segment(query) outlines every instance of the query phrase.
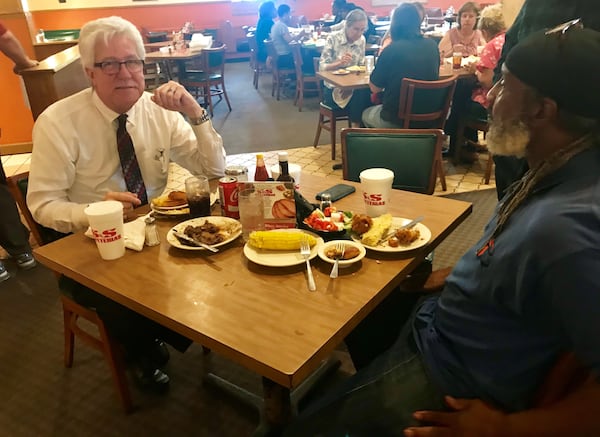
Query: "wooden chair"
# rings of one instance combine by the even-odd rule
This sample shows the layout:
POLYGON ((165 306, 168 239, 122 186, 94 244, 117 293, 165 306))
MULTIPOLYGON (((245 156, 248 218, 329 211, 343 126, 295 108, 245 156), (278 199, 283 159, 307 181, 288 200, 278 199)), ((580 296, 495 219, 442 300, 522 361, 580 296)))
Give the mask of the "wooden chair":
MULTIPOLYGON (((400 89, 399 110, 398 114, 399 126, 404 129, 415 128, 434 128, 443 130, 450 108, 456 86, 457 76, 452 76, 446 79, 434 81, 426 81, 404 78, 400 89)), ((436 163, 437 171, 443 190, 447 189, 442 161, 441 150, 436 163)))
POLYGON ((260 74, 267 70, 266 63, 258 60, 258 48, 256 39, 255 34, 249 32, 248 37, 248 41, 250 49, 250 66, 253 73, 253 84, 255 89, 258 89, 259 80, 260 74))
POLYGON ((269 57, 271 57, 271 64, 273 81, 272 88, 272 96, 275 96, 275 89, 277 92, 276 99, 280 101, 280 91, 285 82, 286 79, 292 79, 295 74, 295 69, 287 68, 283 69, 278 67, 278 62, 279 56, 276 51, 271 40, 265 42, 265 46, 266 46, 269 57))
POLYGON ((301 52, 301 44, 295 43, 290 44, 293 56, 296 75, 296 92, 294 104, 298 104, 298 109, 301 113, 302 109, 305 91, 317 93, 321 102, 322 100, 322 93, 320 85, 320 80, 315 73, 310 74, 303 71, 303 60, 301 52), (305 87, 312 84, 312 88, 305 87))
POLYGON ((230 112, 232 108, 226 91, 224 74, 225 68, 225 54, 226 46, 222 45, 219 47, 202 49, 201 55, 199 58, 199 69, 186 69, 186 73, 180 82, 186 88, 192 90, 196 98, 203 97, 205 105, 208 106, 211 116, 214 115, 213 97, 219 97, 220 102, 224 96, 230 112))
MULTIPOLYGON (((68 368, 72 368, 74 353, 74 336, 102 353, 111 371, 117 394, 126 414, 134 410, 126 376, 122 352, 119 345, 112 339, 105 325, 96 312, 77 303, 69 296, 61 293, 61 300, 63 309, 64 327, 64 365, 68 368), (80 326, 78 322, 80 318, 85 320, 96 327, 99 335, 94 335, 80 326)), ((39 225, 33 218, 25 200, 27 191, 28 172, 6 178, 8 185, 31 231, 39 245, 47 244, 65 235, 39 225)))
MULTIPOLYGON (((347 121, 349 127, 351 127, 351 123, 347 109, 335 109, 325 104, 321 99, 319 110, 319 116, 317 129, 314 140, 313 147, 317 147, 322 129, 326 130, 330 132, 331 152, 331 159, 335 161, 336 153, 336 145, 337 121, 347 121)), ((313 58, 313 62, 315 69, 315 73, 319 68, 319 58, 313 58)), ((321 80, 319 86, 323 86, 321 80)))
POLYGON ((433 194, 435 187, 437 158, 441 153, 442 144, 445 136, 443 131, 439 129, 397 129, 375 128, 351 128, 342 130, 341 136, 343 159, 343 179, 359 182, 359 173, 367 168, 381 167, 391 169, 394 173, 393 188, 426 194, 433 194))
MULTIPOLYGON (((469 128, 477 131, 481 131, 486 135, 488 131, 489 127, 487 119, 482 119, 471 117, 464 117, 459 120, 457 129, 456 150, 453 158, 455 162, 459 162, 462 145, 465 143, 465 139, 464 132, 466 128, 469 128)), ((484 183, 489 184, 494 161, 491 153, 488 149, 488 158, 484 174, 484 183)), ((488 148, 479 142, 467 141, 471 144, 480 148, 488 148)))

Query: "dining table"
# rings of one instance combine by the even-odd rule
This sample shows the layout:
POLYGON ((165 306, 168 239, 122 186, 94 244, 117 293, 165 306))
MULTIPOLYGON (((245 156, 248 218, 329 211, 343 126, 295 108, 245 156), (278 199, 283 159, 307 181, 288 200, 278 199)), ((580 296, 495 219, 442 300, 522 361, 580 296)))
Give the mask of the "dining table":
MULTIPOLYGON (((432 235, 421 247, 408 251, 385 252, 368 250, 363 259, 339 271, 338 278, 330 279, 331 264, 316 257, 311 261, 317 291, 308 291, 306 267, 299 251, 286 254, 298 260, 293 265, 281 266, 250 261, 244 253, 244 241, 238 237, 213 254, 203 250, 183 250, 167 243, 168 229, 187 218, 157 220, 161 244, 138 252, 127 250, 123 257, 110 261, 101 260, 94 241, 79 232, 34 250, 36 259, 55 272, 68 277, 117 302, 189 338, 216 353, 230 359, 262 377, 264 398, 261 430, 279 429, 292 419, 291 393, 328 358, 345 337, 471 213, 472 205, 467 202, 392 189, 388 211, 395 217, 412 218, 424 216, 422 223, 432 235)), ((315 194, 338 182, 330 178, 302 173, 300 192, 307 200, 315 199, 315 194)), ((360 183, 344 181, 357 189, 354 193, 336 202, 337 210, 365 212, 360 183)))
POLYGON ((186 67, 186 61, 191 61, 202 56, 202 48, 186 48, 182 50, 177 50, 173 49, 166 51, 159 50, 146 53, 145 62, 150 63, 159 63, 166 73, 168 80, 174 80, 178 77, 182 77, 185 73, 186 67), (178 75, 175 75, 173 64, 176 64, 178 69, 178 75))

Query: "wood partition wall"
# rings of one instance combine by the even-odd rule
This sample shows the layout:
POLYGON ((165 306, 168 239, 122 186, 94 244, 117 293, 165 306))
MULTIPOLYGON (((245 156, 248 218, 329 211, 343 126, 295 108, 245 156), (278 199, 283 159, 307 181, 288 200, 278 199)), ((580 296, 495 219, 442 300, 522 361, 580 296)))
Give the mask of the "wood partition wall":
POLYGON ((29 100, 34 121, 50 104, 90 86, 88 79, 81 66, 78 46, 74 46, 66 49, 56 54, 41 61, 39 65, 21 72, 29 100))

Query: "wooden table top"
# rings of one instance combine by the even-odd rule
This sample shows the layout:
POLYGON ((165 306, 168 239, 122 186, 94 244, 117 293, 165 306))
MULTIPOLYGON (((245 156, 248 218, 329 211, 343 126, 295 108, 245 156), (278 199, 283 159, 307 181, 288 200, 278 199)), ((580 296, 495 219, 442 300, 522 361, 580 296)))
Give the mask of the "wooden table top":
MULTIPOLYGON (((340 276, 334 280, 328 278, 332 266, 316 257, 312 262, 317 292, 308 292, 305 265, 281 268, 259 266, 247 260, 242 251, 243 242, 239 239, 222 248, 218 254, 181 250, 171 247, 166 240, 165 234, 177 221, 159 221, 161 244, 138 252, 127 250, 125 256, 113 261, 102 261, 93 240, 79 233, 35 249, 36 259, 51 269, 63 274, 237 362, 251 370, 285 387, 293 388, 310 375, 356 325, 411 271, 471 213, 471 204, 450 199, 393 190, 390 212, 395 216, 408 217, 425 216, 423 223, 432 231, 432 238, 428 245, 410 254, 386 254, 369 251, 362 261, 348 268, 340 269, 340 276)), ((303 173, 301 191, 307 199, 313 199, 316 192, 335 184, 334 180, 303 173)), ((362 197, 358 189, 355 193, 335 203, 339 209, 364 211, 362 197)))
MULTIPOLYGON (((318 77, 332 84, 336 87, 347 89, 369 88, 370 75, 365 72, 351 72, 347 74, 336 74, 332 71, 320 71, 316 73, 318 77)), ((440 68, 439 79, 444 79, 453 75, 462 76, 468 76, 473 74, 465 68, 454 70, 451 65, 444 64, 440 68)))
POLYGON ((169 53, 164 53, 159 51, 154 51, 147 53, 145 60, 148 62, 156 62, 172 60, 174 61, 181 60, 189 60, 199 56, 202 52, 202 49, 190 49, 188 48, 182 51, 177 51, 173 50, 169 53))

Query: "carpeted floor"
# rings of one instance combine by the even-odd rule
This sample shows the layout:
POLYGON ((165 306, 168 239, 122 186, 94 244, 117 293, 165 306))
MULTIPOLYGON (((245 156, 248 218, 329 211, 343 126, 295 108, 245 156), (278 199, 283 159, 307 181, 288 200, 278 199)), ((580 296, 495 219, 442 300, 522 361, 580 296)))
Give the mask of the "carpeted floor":
MULTIPOLYGON (((77 342, 73 369, 63 368, 62 314, 54 275, 42 265, 28 272, 17 271, 13 262, 7 260, 7 266, 13 277, 0 285, 0 391, 2 402, 0 409, 0 437, 99 436, 246 436, 251 434, 259 419, 255 412, 231 398, 202 384, 202 375, 211 369, 228 379, 258 393, 260 389, 259 377, 214 354, 203 356, 200 346, 194 345, 183 355, 173 352, 168 370, 173 379, 170 393, 165 398, 140 392, 132 384, 132 393, 137 409, 132 415, 124 415, 117 399, 107 365, 97 352, 77 342)), ((486 190, 447 196, 475 203, 473 213, 435 252, 434 262, 437 268, 454 264, 466 249, 476 242, 496 203, 495 190, 486 190)), ((336 378, 344 377, 352 367, 346 354, 341 350, 335 353, 342 359, 343 365, 336 378)))

